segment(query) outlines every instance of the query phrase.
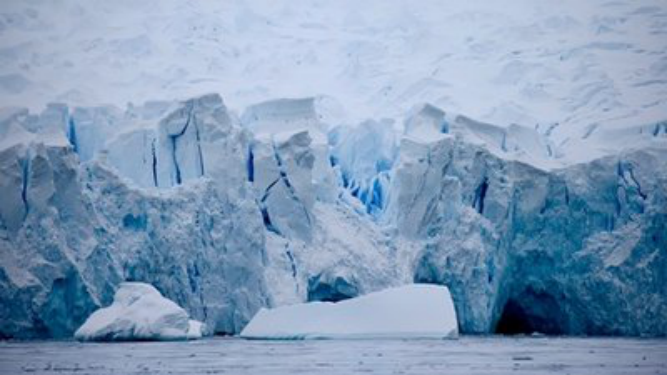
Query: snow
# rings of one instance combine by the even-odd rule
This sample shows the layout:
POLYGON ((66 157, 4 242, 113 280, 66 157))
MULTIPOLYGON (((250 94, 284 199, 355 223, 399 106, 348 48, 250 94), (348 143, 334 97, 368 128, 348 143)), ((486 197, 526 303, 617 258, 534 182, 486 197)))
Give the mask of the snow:
MULTIPOLYGON (((178 100, 218 91, 238 113, 257 103, 286 99, 312 101, 327 114, 322 117, 332 125, 357 124, 369 118, 390 118, 400 125, 406 113, 418 103, 430 103, 442 109, 503 127, 515 124, 538 131, 560 148, 555 167, 591 160, 630 145, 604 135, 609 128, 632 129, 639 126, 654 126, 667 118, 665 80, 666 53, 664 4, 661 0, 631 1, 563 1, 559 2, 519 0, 495 4, 479 1, 446 3, 434 0, 415 3, 407 0, 328 3, 301 1, 242 0, 222 3, 182 3, 178 1, 148 1, 129 9, 124 2, 86 2, 67 0, 57 4, 44 0, 32 2, 10 1, 3 5, 0 32, 0 101, 7 106, 26 106, 35 111, 54 101, 88 107, 137 105, 147 100, 178 100)), ((648 142, 648 138, 631 131, 633 148, 648 142)))
POLYGON ((151 285, 142 283, 127 282, 121 284, 114 297, 114 301, 110 306, 96 310, 75 333, 75 339, 82 341, 120 341, 173 340, 196 339, 202 337, 203 326, 201 322, 189 320, 187 312, 170 300, 163 297, 160 292, 151 285))
POLYGON ((415 284, 389 289, 334 303, 330 302, 314 302, 260 310, 239 335, 244 338, 255 339, 318 339, 327 338, 331 339, 358 338, 370 339, 387 338, 456 338, 458 334, 456 314, 450 294, 446 287, 433 285, 419 285, 415 284))

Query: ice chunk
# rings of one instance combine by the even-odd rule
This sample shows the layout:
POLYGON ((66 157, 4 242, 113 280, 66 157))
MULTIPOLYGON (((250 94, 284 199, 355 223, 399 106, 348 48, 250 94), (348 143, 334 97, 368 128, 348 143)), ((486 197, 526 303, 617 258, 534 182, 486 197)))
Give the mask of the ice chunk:
POLYGON ((121 284, 114 297, 114 301, 111 306, 97 310, 87 320, 75 333, 75 338, 84 341, 178 340, 202 338, 202 323, 189 319, 187 312, 172 301, 162 296, 159 291, 149 284, 134 282, 127 282, 121 284))
POLYGON ((311 136, 316 138, 320 135, 323 140, 326 133, 326 126, 321 121, 321 116, 318 112, 316 106, 316 98, 301 98, 299 99, 280 99, 267 101, 248 107, 241 118, 242 123, 255 134, 264 134, 262 133, 274 134, 282 132, 292 132, 302 130, 309 130, 311 136))
POLYGON ((233 193, 241 197, 245 196, 246 164, 246 155, 248 147, 246 132, 241 129, 230 115, 221 97, 216 94, 209 94, 186 101, 158 123, 157 158, 155 172, 158 187, 167 187, 179 185, 191 180, 204 176, 214 180, 219 188, 233 193))
POLYGON ((426 234, 431 220, 437 220, 455 215, 458 205, 457 199, 445 200, 438 199, 443 194, 456 192, 459 188, 455 181, 446 179, 447 166, 451 164, 451 151, 455 140, 449 136, 426 143, 411 137, 404 137, 401 142, 400 153, 393 170, 391 185, 389 189, 392 193, 387 206, 384 219, 389 221, 394 220, 399 232, 407 237, 418 237, 426 234))
POLYGON ((106 156, 106 161, 115 168, 122 175, 130 179, 139 186, 144 187, 158 187, 158 176, 157 172, 158 162, 157 148, 158 150, 156 131, 151 128, 141 128, 120 134, 107 143, 108 149, 106 156))
MULTIPOLYGON (((333 120, 331 115, 335 102, 327 98, 317 98, 287 99, 280 99, 263 102, 249 107, 244 113, 241 120, 244 126, 256 135, 258 143, 270 143, 274 140, 278 143, 286 143, 291 137, 295 140, 308 138, 308 144, 304 146, 309 149, 309 165, 309 171, 308 184, 313 186, 307 194, 314 194, 314 197, 306 197, 306 201, 312 198, 330 203, 336 199, 336 176, 330 164, 330 155, 327 140, 327 126, 323 121, 328 119, 333 120)), ((250 149, 250 155, 255 156, 250 149)))
POLYGON ((515 124, 511 124, 505 128, 497 125, 477 121, 462 115, 456 115, 450 121, 450 132, 465 139, 468 143, 482 145, 493 154, 503 159, 516 160, 542 168, 548 169, 553 167, 553 159, 556 155, 556 147, 550 142, 548 138, 534 129, 515 124))
POLYGON ((414 109, 412 114, 409 115, 405 122, 405 133, 410 136, 428 141, 440 138, 442 134, 445 134, 449 132, 449 125, 445 118, 446 114, 441 109, 430 104, 425 104, 414 109))
POLYGON ((79 158, 83 161, 92 160, 98 152, 104 148, 107 141, 117 130, 123 116, 123 112, 118 108, 111 106, 104 106, 100 107, 76 107, 68 120, 67 127, 67 134, 71 144, 75 151, 79 154, 79 158))
POLYGON ((307 339, 330 338, 454 338, 458 336, 457 318, 449 291, 445 286, 414 284, 389 289, 336 303, 324 302, 317 302, 280 307, 275 309, 261 309, 241 333, 241 337, 255 339, 307 339))
POLYGON ((205 333, 205 324, 199 321, 190 319, 188 323, 188 326, 187 339, 191 340, 193 339, 197 339, 203 337, 205 333))
POLYGON ((309 240, 311 236, 312 209, 315 197, 313 189, 312 171, 314 162, 314 157, 310 146, 311 140, 307 131, 303 131, 293 134, 281 133, 269 140, 257 141, 252 148, 252 176, 266 227, 275 232, 294 238, 309 240))

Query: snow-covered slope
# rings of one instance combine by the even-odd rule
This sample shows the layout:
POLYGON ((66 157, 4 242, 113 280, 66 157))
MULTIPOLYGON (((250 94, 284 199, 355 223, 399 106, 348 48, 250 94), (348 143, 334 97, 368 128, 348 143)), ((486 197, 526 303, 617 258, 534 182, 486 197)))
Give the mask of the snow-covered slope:
POLYGON ((315 302, 285 306, 272 309, 261 309, 241 332, 240 337, 254 339, 387 339, 458 338, 458 324, 451 296, 446 287, 433 285, 405 285, 334 303, 330 302, 315 302))
POLYGON ((376 0, 366 1, 284 1, 250 0, 210 2, 184 2, 175 0, 119 1, 34 0, 28 1, 5 1, 0 9, 0 102, 5 106, 28 106, 35 110, 53 101, 90 106, 109 104, 124 107, 128 102, 141 103, 148 99, 179 100, 209 92, 220 92, 232 108, 239 110, 258 102, 280 98, 323 96, 331 126, 343 122, 354 124, 369 118, 389 118, 400 124, 405 113, 417 103, 428 102, 446 110, 505 127, 515 123, 548 136, 553 143, 557 165, 588 160, 628 146, 644 147, 644 135, 656 132, 656 124, 667 119, 667 8, 662 0, 622 1, 597 0, 585 1, 514 0, 509 2, 376 0))

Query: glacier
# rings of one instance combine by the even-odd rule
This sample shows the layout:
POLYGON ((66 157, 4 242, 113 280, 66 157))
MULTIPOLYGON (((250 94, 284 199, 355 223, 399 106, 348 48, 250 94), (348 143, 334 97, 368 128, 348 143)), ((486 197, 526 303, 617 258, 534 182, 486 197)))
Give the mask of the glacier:
POLYGON ((594 160, 559 167, 549 162, 564 150, 538 129, 518 125, 500 126, 471 119, 427 103, 414 106, 402 124, 385 119, 369 119, 354 125, 338 124, 328 114, 322 98, 275 99, 250 106, 240 115, 228 108, 220 95, 210 94, 182 101, 149 102, 120 109, 113 106, 84 108, 52 103, 39 113, 13 108, 0 112, 0 338, 70 337, 96 309, 112 304, 114 294, 124 282, 147 282, 216 334, 239 334, 259 309, 314 301, 336 302, 412 283, 442 284, 450 290, 461 333, 522 333, 667 336, 667 293, 664 282, 667 270, 667 141, 664 131, 625 130, 634 143, 594 160))

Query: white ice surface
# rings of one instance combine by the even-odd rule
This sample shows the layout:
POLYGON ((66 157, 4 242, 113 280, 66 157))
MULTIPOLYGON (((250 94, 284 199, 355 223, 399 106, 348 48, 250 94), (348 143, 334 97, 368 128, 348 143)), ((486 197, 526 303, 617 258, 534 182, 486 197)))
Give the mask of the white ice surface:
POLYGON ((260 310, 241 333, 241 337, 255 339, 274 339, 363 338, 454 338, 458 336, 457 319, 450 293, 444 286, 414 284, 388 289, 335 303, 325 302, 313 302, 260 310))
POLYGON ((136 341, 155 340, 159 341, 193 339, 201 338, 203 329, 202 323, 188 318, 188 313, 172 301, 162 296, 159 291, 149 284, 134 282, 127 282, 121 284, 115 295, 113 304, 108 307, 97 310, 87 320, 75 333, 75 338, 81 341, 136 341))

